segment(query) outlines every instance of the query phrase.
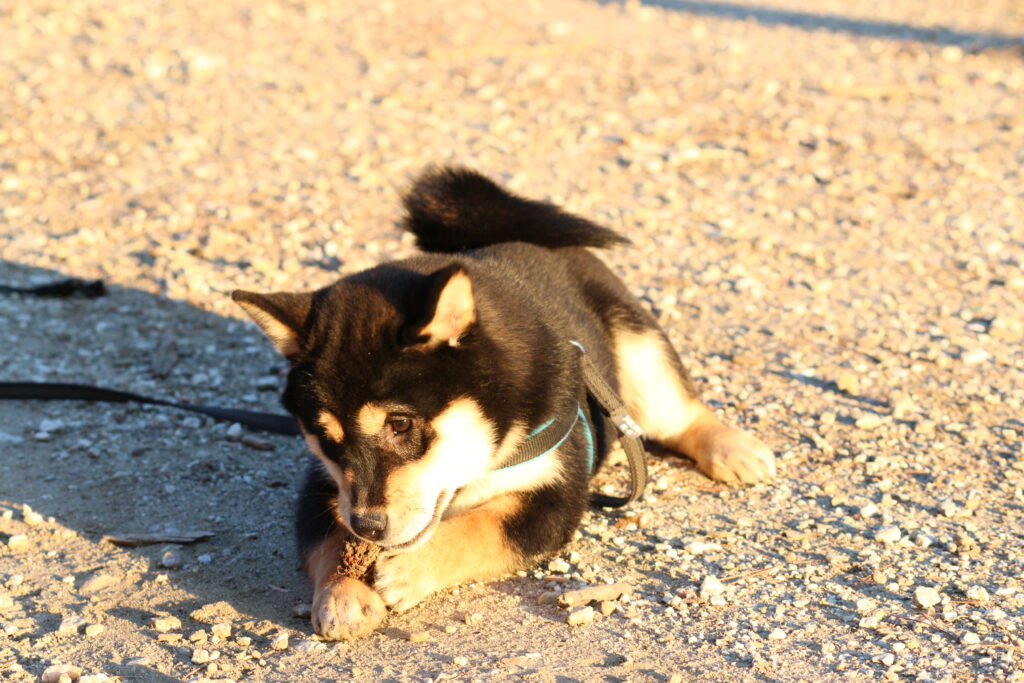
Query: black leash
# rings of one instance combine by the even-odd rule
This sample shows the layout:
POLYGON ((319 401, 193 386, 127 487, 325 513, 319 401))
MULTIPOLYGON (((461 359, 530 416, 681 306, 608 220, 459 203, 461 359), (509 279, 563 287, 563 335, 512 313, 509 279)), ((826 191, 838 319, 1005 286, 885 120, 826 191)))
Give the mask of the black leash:
POLYGON ((170 401, 148 397, 128 392, 80 384, 60 383, 4 382, 0 384, 0 399, 47 400, 79 400, 113 402, 132 402, 170 407, 203 414, 221 420, 239 423, 248 427, 268 432, 285 435, 298 435, 300 432, 294 419, 287 415, 267 413, 170 401))

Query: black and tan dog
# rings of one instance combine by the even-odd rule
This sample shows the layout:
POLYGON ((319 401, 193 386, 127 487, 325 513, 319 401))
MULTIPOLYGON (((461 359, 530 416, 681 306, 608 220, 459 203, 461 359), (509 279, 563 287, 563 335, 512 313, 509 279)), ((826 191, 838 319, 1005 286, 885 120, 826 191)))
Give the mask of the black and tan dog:
POLYGON ((237 291, 233 295, 291 364, 282 404, 296 417, 316 458, 299 503, 297 526, 301 557, 314 585, 313 626, 320 635, 333 639, 361 636, 379 624, 386 605, 396 610, 408 609, 439 588, 514 572, 554 552, 570 539, 586 508, 590 479, 615 437, 606 418, 585 395, 577 342, 621 396, 646 436, 693 459, 705 474, 720 481, 750 483, 774 476, 774 454, 757 438, 723 424, 698 400, 688 375, 655 320, 587 247, 608 247, 628 240, 551 205, 515 197, 471 170, 428 170, 405 197, 406 224, 425 254, 358 272, 316 292, 259 294, 237 291), (381 547, 373 586, 337 575, 339 546, 349 532, 381 547), (555 428, 566 431, 554 447, 512 467, 504 464, 528 440, 555 428))

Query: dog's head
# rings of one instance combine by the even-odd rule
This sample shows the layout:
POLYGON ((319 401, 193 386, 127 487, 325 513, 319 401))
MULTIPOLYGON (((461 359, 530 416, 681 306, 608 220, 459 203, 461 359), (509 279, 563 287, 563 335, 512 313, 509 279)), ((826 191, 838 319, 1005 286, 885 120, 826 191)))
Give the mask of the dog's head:
POLYGON ((464 268, 454 264, 426 274, 388 264, 348 277, 317 292, 259 294, 237 291, 231 296, 247 311, 291 366, 281 402, 297 418, 309 446, 338 486, 337 518, 358 536, 398 552, 420 545, 431 535, 457 490, 491 470, 500 436, 500 425, 487 415, 476 396, 493 389, 494 377, 501 372, 478 321, 478 309, 470 276, 464 268))

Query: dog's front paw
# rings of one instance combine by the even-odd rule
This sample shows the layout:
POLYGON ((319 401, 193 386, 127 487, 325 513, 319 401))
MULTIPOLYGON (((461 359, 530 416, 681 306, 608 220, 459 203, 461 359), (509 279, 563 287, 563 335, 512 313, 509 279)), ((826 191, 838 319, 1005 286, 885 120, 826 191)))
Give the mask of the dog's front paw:
POLYGON ((712 479, 729 483, 751 484, 772 479, 776 476, 775 455, 765 444, 755 437, 739 429, 722 426, 708 435, 696 460, 699 468, 712 479))
POLYGON ((359 638, 369 634, 381 623, 386 615, 386 608, 384 602, 375 590, 358 579, 347 577, 340 577, 329 582, 315 594, 311 614, 313 628, 318 635, 330 640, 349 640, 359 638))
POLYGON ((442 587, 440 582, 436 580, 429 566, 419 560, 417 550, 378 559, 375 569, 375 579, 374 586, 387 605, 397 612, 406 611, 420 602, 436 590, 442 587))

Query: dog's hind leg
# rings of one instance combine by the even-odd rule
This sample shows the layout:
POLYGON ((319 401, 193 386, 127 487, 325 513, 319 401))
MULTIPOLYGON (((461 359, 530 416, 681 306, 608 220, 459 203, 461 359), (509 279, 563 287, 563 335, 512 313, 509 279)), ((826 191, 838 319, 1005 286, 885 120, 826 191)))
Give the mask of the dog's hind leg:
POLYGON ((631 305, 624 316, 610 325, 620 393, 629 411, 647 436, 693 459, 703 473, 714 479, 734 483, 753 483, 773 478, 776 470, 774 456, 770 449, 757 438, 739 429, 725 425, 699 399, 685 370, 665 336, 639 307, 631 305))

